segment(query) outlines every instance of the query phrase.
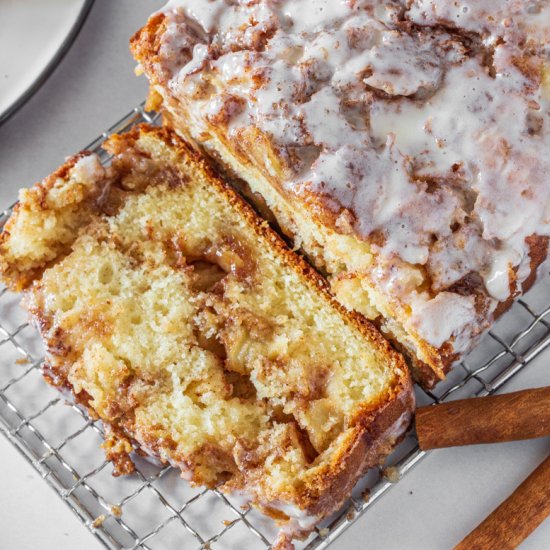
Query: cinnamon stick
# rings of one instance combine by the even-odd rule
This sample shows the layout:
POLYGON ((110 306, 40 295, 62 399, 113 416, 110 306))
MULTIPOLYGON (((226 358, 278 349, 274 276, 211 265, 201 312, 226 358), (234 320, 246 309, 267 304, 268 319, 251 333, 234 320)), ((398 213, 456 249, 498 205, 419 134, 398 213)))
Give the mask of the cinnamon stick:
POLYGON ((420 448, 424 450, 454 446, 501 442, 528 439, 550 435, 550 387, 515 392, 503 395, 466 399, 420 408, 416 411, 416 427, 420 448))
POLYGON ((461 542, 453 550, 503 550, 514 549, 550 515, 550 456, 535 469, 535 470, 518 488, 475 529, 461 542))

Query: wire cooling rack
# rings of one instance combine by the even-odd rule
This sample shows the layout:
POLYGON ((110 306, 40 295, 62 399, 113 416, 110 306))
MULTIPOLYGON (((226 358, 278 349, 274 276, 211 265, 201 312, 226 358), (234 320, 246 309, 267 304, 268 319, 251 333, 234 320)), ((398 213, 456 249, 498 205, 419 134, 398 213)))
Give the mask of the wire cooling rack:
MULTIPOLYGON (((32 465, 105 547, 117 549, 150 549, 197 548, 205 549, 270 548, 276 534, 275 526, 255 510, 242 508, 239 502, 215 490, 193 489, 171 467, 159 467, 137 456, 137 474, 125 478, 112 478, 112 465, 106 461, 100 448, 103 432, 101 423, 92 421, 79 406, 66 402, 58 393, 43 382, 40 371, 43 352, 37 332, 19 306, 19 298, 0 287, 0 430, 32 465)), ((482 340, 479 346, 432 392, 416 389, 418 403, 422 405, 458 398, 487 395, 496 391, 523 369, 550 344, 550 278, 546 272, 539 284, 510 310, 482 340)), ((308 540, 296 544, 298 549, 323 549, 363 514, 427 453, 419 451, 414 433, 410 433, 389 459, 383 469, 371 471, 354 489, 352 496, 342 510, 321 524, 308 540)), ((138 107, 89 146, 107 162, 109 157, 98 148, 110 133, 124 131, 141 122, 156 123, 156 119, 138 107)), ((10 213, 10 208, 0 215, 0 227, 4 224, 10 213)))

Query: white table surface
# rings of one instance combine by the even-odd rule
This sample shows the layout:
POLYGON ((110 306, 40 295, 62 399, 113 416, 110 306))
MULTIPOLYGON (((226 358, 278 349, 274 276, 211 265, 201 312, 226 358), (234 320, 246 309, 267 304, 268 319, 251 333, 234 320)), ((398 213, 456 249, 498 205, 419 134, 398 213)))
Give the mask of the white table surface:
MULTIPOLYGON (((128 38, 144 22, 147 15, 162 4, 162 0, 97 0, 90 16, 72 49, 40 91, 14 116, 0 127, 0 205, 9 205, 15 200, 17 189, 42 178, 62 162, 64 157, 84 146, 145 97, 146 82, 133 76, 133 62, 127 48, 128 38)), ((550 451, 550 438, 533 441, 436 451, 422 462, 332 545, 333 550, 450 549, 515 488, 550 451)), ((4 438, 0 436, 0 548, 8 550, 98 550, 101 546, 30 466, 19 455, 4 438)), ((550 352, 542 355, 506 387, 506 391, 550 384, 550 352)), ((529 550, 550 548, 550 521, 546 521, 521 547, 529 550)))

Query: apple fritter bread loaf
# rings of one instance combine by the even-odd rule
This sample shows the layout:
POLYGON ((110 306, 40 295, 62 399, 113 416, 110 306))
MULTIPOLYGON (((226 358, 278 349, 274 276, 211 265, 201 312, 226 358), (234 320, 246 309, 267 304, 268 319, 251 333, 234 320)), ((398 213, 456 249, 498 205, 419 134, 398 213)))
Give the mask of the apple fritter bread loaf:
POLYGON ((482 332, 536 279, 537 269, 547 256, 550 230, 549 78, 550 8, 546 2, 478 0, 256 0, 172 0, 132 38, 132 51, 151 83, 150 105, 163 111, 166 122, 195 141, 245 181, 254 193, 261 195, 281 226, 328 276, 341 302, 373 319, 414 364, 416 377, 428 386, 443 378, 450 365, 468 351, 482 332))
POLYGON ((4 280, 15 290, 25 290, 25 303, 38 325, 47 349, 44 377, 53 385, 70 393, 107 427, 106 452, 120 474, 133 472, 132 451, 146 453, 180 469, 188 481, 246 495, 249 501, 284 525, 279 544, 311 531, 316 522, 342 504, 360 475, 383 460, 410 424, 414 403, 411 380, 403 360, 365 319, 344 309, 328 292, 326 282, 292 251, 212 169, 176 135, 166 130, 141 126, 124 135, 113 135, 104 146, 113 156, 112 165, 105 169, 94 155, 77 155, 45 181, 21 193, 20 201, 0 237, 0 266, 4 280))

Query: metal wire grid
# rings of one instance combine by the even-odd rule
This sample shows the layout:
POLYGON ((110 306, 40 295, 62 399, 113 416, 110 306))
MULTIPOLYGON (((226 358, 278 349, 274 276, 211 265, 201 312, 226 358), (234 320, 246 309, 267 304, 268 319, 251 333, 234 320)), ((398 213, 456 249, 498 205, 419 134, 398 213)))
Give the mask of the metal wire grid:
MULTIPOLYGON (((101 423, 91 420, 79 406, 67 402, 43 382, 40 371, 42 351, 37 331, 27 322, 17 297, 1 287, 0 295, 0 430, 32 465, 105 547, 118 549, 223 548, 269 548, 275 537, 276 530, 273 524, 253 509, 242 508, 237 500, 216 490, 198 490, 179 480, 177 472, 169 467, 160 467, 137 457, 137 474, 126 478, 112 479, 112 466, 104 458, 100 446, 103 430, 101 423)), ((432 392, 416 388, 419 404, 435 403, 451 399, 492 394, 528 365, 530 361, 550 345, 550 277, 546 275, 534 290, 516 303, 467 359, 454 369, 447 379, 432 392)), ((411 432, 388 460, 385 469, 372 471, 360 482, 342 511, 325 521, 308 539, 296 546, 308 550, 324 548, 355 521, 428 453, 419 451, 415 435, 411 432)), ((110 158, 98 148, 112 132, 122 132, 141 122, 156 123, 157 117, 146 113, 141 105, 87 147, 99 153, 105 163, 110 158)), ((12 212, 9 208, 0 217, 1 227, 12 212)))

